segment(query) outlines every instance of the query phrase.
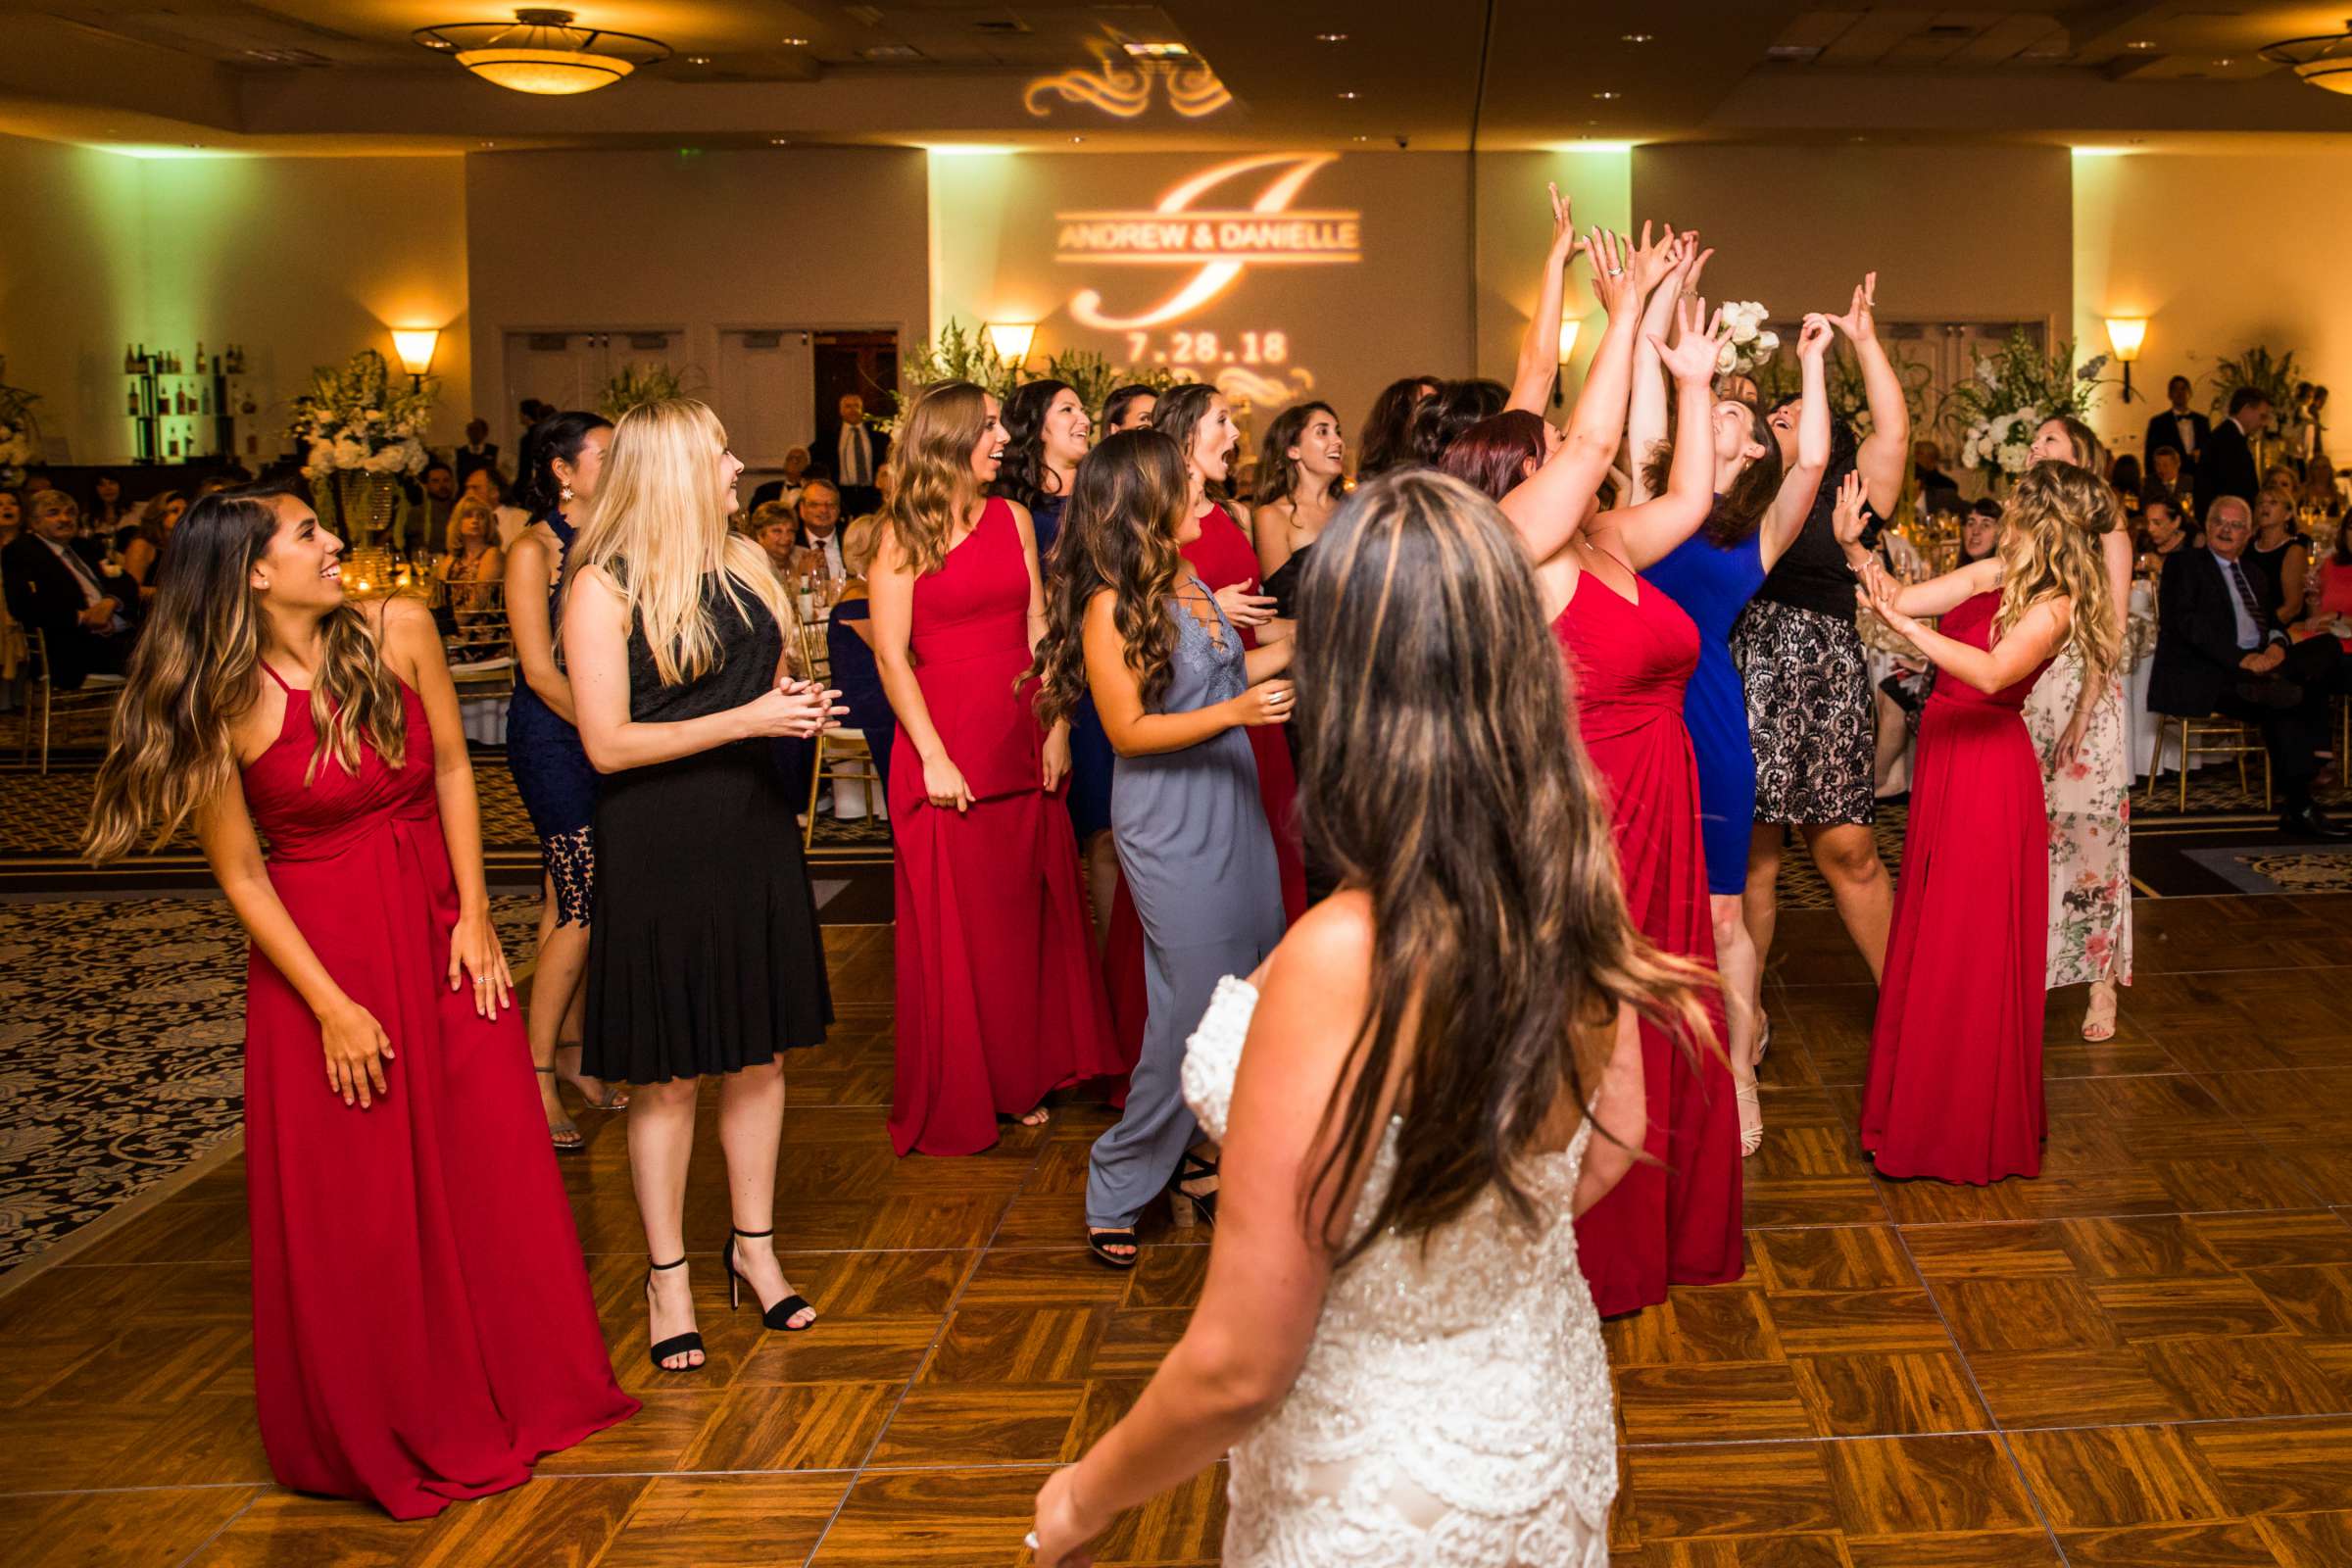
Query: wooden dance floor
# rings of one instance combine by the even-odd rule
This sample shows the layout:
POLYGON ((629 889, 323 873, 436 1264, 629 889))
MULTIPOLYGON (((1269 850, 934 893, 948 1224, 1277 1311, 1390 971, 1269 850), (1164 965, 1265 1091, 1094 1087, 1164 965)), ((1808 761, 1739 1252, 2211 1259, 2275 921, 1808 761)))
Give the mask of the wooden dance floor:
MULTIPOLYGON (((1612 1560, 1644 1568, 2137 1568, 2173 1564, 2342 1568, 2352 1549, 2352 897, 2141 901, 2137 972, 2117 1041, 2093 1048, 2073 1038, 2079 992, 2052 1008, 2046 1174, 1986 1191, 1875 1181, 1852 1139, 1873 994, 1832 915, 1799 910, 1784 922, 1764 1152, 1748 1164, 1749 1276, 1739 1286, 1691 1291, 1610 1329, 1625 1446, 1612 1560)), ((565 1166, 616 1363, 645 1413, 548 1462, 528 1487, 406 1526, 357 1504, 293 1496, 271 1486, 252 1420, 241 1166, 217 1170, 0 1300, 0 1563, 270 1565, 1012 1565, 1045 1469, 1078 1452, 1127 1406, 1183 1325, 1203 1274, 1206 1235, 1149 1229, 1142 1267, 1117 1275, 1091 1263, 1080 1244, 1079 1192, 1100 1110, 1077 1107, 970 1160, 893 1159, 882 1128, 891 1080, 889 930, 831 931, 842 1022, 833 1044, 793 1062, 778 1219, 788 1271, 825 1314, 807 1336, 762 1335, 752 1313, 728 1314, 716 1253, 728 1226, 714 1136, 699 1148, 688 1228, 710 1368, 669 1378, 647 1367, 641 1245, 618 1118, 584 1115, 593 1152, 565 1166)), ((1102 1561, 1188 1568, 1217 1561, 1222 1479, 1212 1473, 1121 1523, 1102 1561)))

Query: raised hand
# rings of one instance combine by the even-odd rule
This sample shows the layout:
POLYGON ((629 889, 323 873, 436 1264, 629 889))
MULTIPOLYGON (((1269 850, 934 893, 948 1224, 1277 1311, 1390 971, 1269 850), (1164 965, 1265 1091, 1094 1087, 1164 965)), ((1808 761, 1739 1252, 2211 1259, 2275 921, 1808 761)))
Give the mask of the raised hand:
POLYGON ((1864 489, 1858 470, 1849 469, 1840 483, 1833 514, 1833 535, 1840 547, 1859 545, 1865 528, 1864 508, 1864 489))
POLYGON ((1590 232, 1586 245, 1593 266, 1592 288, 1595 300, 1604 311, 1612 315, 1629 306, 1639 310, 1644 293, 1635 285, 1629 267, 1628 242, 1625 237, 1596 226, 1590 232))
POLYGON ((1644 220, 1642 244, 1635 248, 1630 263, 1631 274, 1636 284, 1645 295, 1656 288, 1680 264, 1683 258, 1680 236, 1671 224, 1662 224, 1660 233, 1654 243, 1651 238, 1651 221, 1644 220))
POLYGON ((1825 356, 1836 334, 1830 318, 1819 313, 1810 313, 1804 318, 1797 347, 1800 361, 1817 360, 1825 356))
POLYGON ((1561 194, 1555 182, 1546 184, 1554 224, 1551 248, 1553 255, 1564 263, 1573 254, 1586 248, 1586 242, 1577 234, 1572 214, 1572 199, 1561 194))
POLYGON ((1875 340, 1875 290, 1877 274, 1875 270, 1866 274, 1865 280, 1854 289, 1848 312, 1841 316, 1832 316, 1827 318, 1852 341, 1858 343, 1875 340))
POLYGON ((1720 309, 1708 318, 1704 299, 1682 302, 1679 307, 1680 335, 1671 349, 1654 333, 1649 339, 1662 364, 1677 382, 1710 382, 1715 372, 1722 347, 1728 336, 1720 309))

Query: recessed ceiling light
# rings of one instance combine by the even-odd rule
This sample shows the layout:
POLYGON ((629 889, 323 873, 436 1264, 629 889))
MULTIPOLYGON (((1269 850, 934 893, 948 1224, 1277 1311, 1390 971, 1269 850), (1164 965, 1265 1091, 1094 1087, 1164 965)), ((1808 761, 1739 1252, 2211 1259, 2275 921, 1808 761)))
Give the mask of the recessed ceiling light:
POLYGON ((455 45, 446 39, 435 36, 420 37, 417 41, 427 48, 442 51, 449 51, 454 49, 455 45))
POLYGON ((1342 90, 1335 95, 1343 101, 1353 101, 1359 98, 1359 93, 1352 90, 1342 90))
POLYGON ((1621 41, 1637 45, 1645 44, 1654 40, 1654 35, 1646 32, 1630 32, 1621 35, 1621 41))
POLYGON ((1085 136, 1073 134, 1069 139, 1072 144, 1083 144, 1085 140, 1085 136))
POLYGON ((2153 40, 2140 39, 2128 42, 2127 47, 2133 50, 2149 50, 2158 47, 2153 40))
POLYGON ((2233 65, 2235 60, 2231 57, 2223 57, 2214 60, 2213 64, 2218 67, 2228 68, 2233 65))
POLYGON ((1315 35, 1315 40, 1325 44, 1337 44, 1347 41, 1349 35, 1345 32, 1320 32, 1315 35))
POLYGON ((1369 136, 1362 134, 1356 134, 1351 137, 1352 141, 1360 143, 1369 141, 1369 136))
POLYGON ((782 146, 789 145, 789 138, 779 136, 769 138, 769 144, 775 146, 782 146))
POLYGON ((686 56, 688 64, 696 66, 706 66, 710 64, 710 57, 700 55, 686 56))
POLYGON ((1597 91, 1591 94, 1592 98, 1596 101, 1614 101, 1620 99, 1621 93, 1611 90, 1597 91))
POLYGON ((497 144, 493 141, 486 140, 480 143, 480 147, 485 150, 494 149, 497 144))
POLYGON ((810 41, 808 37, 788 36, 780 40, 782 45, 788 47, 808 47, 810 41))

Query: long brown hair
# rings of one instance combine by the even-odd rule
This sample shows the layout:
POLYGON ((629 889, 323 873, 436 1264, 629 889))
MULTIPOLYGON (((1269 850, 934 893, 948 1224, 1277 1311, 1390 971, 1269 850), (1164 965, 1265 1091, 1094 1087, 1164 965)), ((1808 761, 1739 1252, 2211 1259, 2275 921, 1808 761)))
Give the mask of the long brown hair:
MULTIPOLYGON (((1786 470, 1779 443, 1766 416, 1751 405, 1744 405, 1749 418, 1748 440, 1762 448, 1762 455, 1744 462, 1728 489, 1716 497, 1701 530, 1708 542, 1721 548, 1740 544, 1754 534, 1778 498, 1786 470)), ((1661 495, 1667 490, 1676 447, 1672 436, 1653 444, 1643 468, 1648 494, 1661 495)))
POLYGON ((2077 649, 2089 672, 2102 674, 2113 669, 2120 651, 2100 537, 2123 523, 2122 504, 2113 488, 2088 467, 2048 459, 2034 466, 2019 481, 2005 505, 2002 533, 1996 552, 2002 566, 2001 598, 1995 625, 2004 634, 2016 624, 2035 602, 2061 594, 2071 600, 2069 642, 2077 649))
POLYGON ((1160 698, 1169 683, 1177 631, 1166 607, 1183 567, 1176 535, 1189 502, 1189 475, 1175 440, 1155 429, 1143 428, 1112 434, 1079 464, 1056 544, 1055 568, 1048 580, 1047 629, 1025 679, 1040 681, 1036 710, 1040 723, 1049 726, 1068 714, 1088 688, 1082 631, 1088 608, 1096 593, 1110 591, 1126 662, 1138 679, 1147 710, 1160 698))
MULTIPOLYGON (((1295 503, 1303 474, 1303 464, 1287 456, 1290 448, 1299 443, 1315 413, 1329 416, 1337 427, 1338 415, 1330 405, 1316 400, 1292 406, 1277 416, 1268 429, 1259 458, 1253 504, 1261 508, 1273 503, 1295 503)), ((1337 500, 1343 487, 1336 475, 1331 498, 1337 500)))
POLYGON ((986 392, 972 383, 952 380, 924 388, 902 422, 891 452, 898 484, 885 513, 900 556, 917 576, 937 570, 943 564, 956 529, 978 496, 978 482, 972 470, 972 455, 988 422, 986 392))
POLYGON ((1426 1235, 1493 1189, 1523 1219, 1536 1212, 1521 1179, 1562 1095, 1582 1106, 1597 1083, 1617 1010, 1630 1005, 1695 1042, 1707 1029, 1699 997, 1710 976, 1656 953, 1634 929, 1624 901, 1607 809, 1576 733, 1562 662, 1517 537, 1493 503, 1453 477, 1406 468, 1359 487, 1317 542, 1300 586, 1296 673, 1301 762, 1298 817, 1310 859, 1370 896, 1375 919, 1369 1011, 1318 1131, 1329 1147, 1310 1192, 1326 1196, 1353 1191, 1380 1144, 1393 1066, 1405 1056, 1396 1103, 1405 1109, 1395 1177, 1366 1229, 1344 1247, 1343 1260, 1388 1230, 1426 1235))
MULTIPOLYGON (((259 696, 264 619, 250 581, 280 524, 270 499, 285 492, 273 486, 252 486, 209 495, 190 506, 172 534, 172 562, 124 675, 84 838, 84 853, 94 863, 118 858, 144 841, 156 849, 223 791, 239 787, 232 731, 259 696)), ((397 769, 405 758, 406 716, 400 687, 360 609, 347 603, 328 612, 320 624, 322 656, 310 692, 310 717, 317 739, 305 782, 329 759, 356 773, 365 745, 397 769)))

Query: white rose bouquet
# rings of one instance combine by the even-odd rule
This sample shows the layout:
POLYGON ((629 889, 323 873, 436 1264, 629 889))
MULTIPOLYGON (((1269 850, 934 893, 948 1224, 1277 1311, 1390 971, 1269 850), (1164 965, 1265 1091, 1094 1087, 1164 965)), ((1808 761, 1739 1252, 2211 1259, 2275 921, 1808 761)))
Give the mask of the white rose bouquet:
POLYGON ((1762 304, 1752 301, 1732 301, 1722 306, 1722 320, 1729 333, 1719 350, 1716 368, 1717 374, 1751 374, 1772 359, 1779 346, 1778 334, 1763 328, 1770 314, 1762 304))
POLYGON ((396 476, 419 472, 429 458, 420 438, 429 424, 437 383, 429 380, 420 388, 401 389, 394 385, 385 360, 376 350, 363 350, 344 367, 317 368, 310 389, 295 400, 290 431, 306 453, 305 474, 314 478, 347 472, 396 476))

